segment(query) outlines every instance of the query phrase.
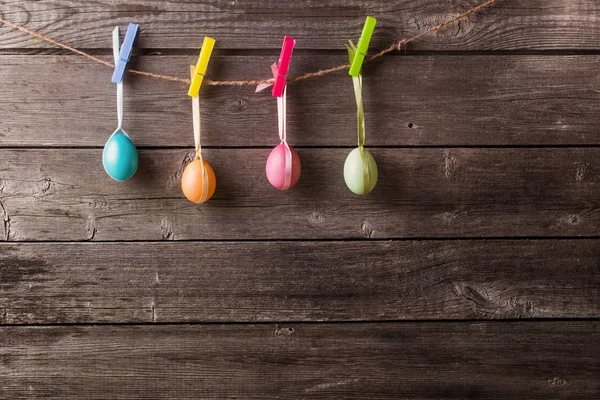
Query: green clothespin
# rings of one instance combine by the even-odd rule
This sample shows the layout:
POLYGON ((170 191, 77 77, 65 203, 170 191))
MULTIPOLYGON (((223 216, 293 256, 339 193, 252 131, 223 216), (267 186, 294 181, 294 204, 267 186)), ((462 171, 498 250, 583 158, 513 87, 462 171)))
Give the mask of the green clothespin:
POLYGON ((360 71, 368 50, 369 43, 371 39, 377 20, 371 16, 367 16, 363 30, 360 38, 357 44, 356 49, 355 55, 350 67, 349 71, 349 75, 357 78, 360 73, 360 71))

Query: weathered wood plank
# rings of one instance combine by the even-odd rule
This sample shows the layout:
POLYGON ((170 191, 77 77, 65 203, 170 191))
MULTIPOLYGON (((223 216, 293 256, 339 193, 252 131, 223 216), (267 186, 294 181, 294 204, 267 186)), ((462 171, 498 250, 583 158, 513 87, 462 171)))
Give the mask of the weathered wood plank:
POLYGON ((0 327, 0 368, 2 372, 0 395, 10 399, 56 398, 166 399, 229 398, 260 399, 280 398, 425 399, 592 399, 600 392, 600 322, 484 323, 431 323, 255 325, 34 327, 0 327))
MULTIPOLYGON (((597 116, 597 105, 600 100, 596 70, 600 62, 600 56, 464 56, 427 56, 387 57, 365 68, 365 103, 368 143, 372 145, 463 145, 600 144, 600 120, 597 116)), ((0 93, 0 146, 102 146, 116 125, 115 87, 110 82, 110 69, 74 56, 1 56, 0 79, 4 88, 0 93)), ((356 141, 356 110, 350 78, 344 72, 290 86, 288 105, 290 141, 299 146, 353 146, 356 141)), ((276 143, 276 103, 268 91, 254 95, 254 88, 204 87, 202 91, 203 143, 209 146, 267 146, 276 143)), ((127 76, 125 125, 138 146, 193 146, 190 103, 185 88, 179 84, 141 77, 127 76)), ((208 76, 217 79, 264 78, 274 57, 225 56, 211 60, 208 76)), ((136 59, 138 67, 184 77, 187 64, 193 63, 196 56, 148 57, 136 59)), ((347 61, 344 55, 299 55, 294 58, 294 71, 310 71, 347 61)))
POLYGON ((356 196, 347 190, 341 174, 348 149, 298 149, 304 168, 300 181, 292 190, 281 192, 268 185, 263 169, 270 149, 207 149, 203 155, 216 171, 217 189, 213 198, 204 205, 193 205, 182 196, 179 177, 190 153, 186 150, 141 150, 139 172, 128 182, 114 182, 106 175, 101 165, 101 149, 46 149, 0 150, 3 225, 0 232, 8 240, 66 240, 267 239, 397 238, 547 236, 597 235, 600 224, 600 174, 597 167, 600 157, 600 148, 498 148, 484 149, 470 148, 438 149, 372 149, 380 169, 378 186, 369 196, 356 196))
POLYGON ((363 321, 411 319, 600 318, 600 276, 597 271, 600 260, 600 240, 495 241, 346 242, 218 242, 63 244, 1 244, 0 250, 0 323, 18 324, 41 323, 205 322, 302 321, 363 321))
MULTIPOLYGON (((376 16, 379 22, 373 38, 373 49, 380 49, 388 46, 392 41, 413 36, 480 3, 484 0, 452 0, 441 2, 402 0, 389 0, 263 1, 255 0, 198 2, 183 0, 168 1, 156 0, 89 1, 83 8, 81 2, 72 0, 44 1, 7 0, 3 2, 2 14, 13 21, 78 47, 91 48, 110 48, 110 31, 114 25, 125 25, 132 21, 140 23, 143 30, 138 45, 147 48, 198 48, 204 35, 216 37, 219 48, 237 49, 262 48, 276 49, 280 47, 283 34, 291 35, 297 39, 299 48, 324 49, 343 49, 348 39, 358 40, 366 14, 376 16)), ((600 30, 597 23, 600 7, 596 0, 499 0, 497 5, 458 23, 435 35, 426 37, 411 45, 411 49, 426 50, 598 49, 600 30)), ((0 41, 2 48, 37 48, 50 45, 9 28, 2 27, 0 41)))

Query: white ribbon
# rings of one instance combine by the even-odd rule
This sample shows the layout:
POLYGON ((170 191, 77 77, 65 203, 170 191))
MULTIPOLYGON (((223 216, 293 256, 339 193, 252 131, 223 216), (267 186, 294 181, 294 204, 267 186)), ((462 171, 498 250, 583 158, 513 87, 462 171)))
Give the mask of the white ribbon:
MULTIPOLYGON (((200 160, 202 171, 202 191, 201 196, 197 203, 203 203, 207 200, 209 188, 209 180, 207 171, 205 167, 201 152, 201 121, 200 108, 199 95, 192 98, 193 125, 196 157, 200 160)), ((195 67, 191 65, 191 74, 193 79, 195 72, 195 67)))
MULTIPOLYGON (((111 136, 111 137, 117 133, 120 132, 124 134, 128 137, 130 136, 124 131, 122 127, 123 121, 123 109, 124 97, 123 80, 117 84, 117 104, 118 122, 118 126, 111 136)), ((119 60, 120 47, 119 40, 119 27, 115 27, 112 37, 113 41, 113 53, 115 64, 118 64, 119 60)))
POLYGON ((291 184, 292 174, 292 155, 291 150, 287 142, 286 123, 286 97, 287 85, 283 89, 283 94, 281 97, 277 97, 278 113, 278 120, 279 136, 282 144, 284 144, 285 152, 285 169, 284 184, 281 190, 286 190, 290 188, 291 184))

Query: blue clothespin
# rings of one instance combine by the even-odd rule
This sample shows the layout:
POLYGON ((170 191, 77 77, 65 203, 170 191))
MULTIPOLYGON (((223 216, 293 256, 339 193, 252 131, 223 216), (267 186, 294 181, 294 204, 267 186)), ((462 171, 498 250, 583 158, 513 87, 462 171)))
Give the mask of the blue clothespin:
POLYGON ((133 44, 139 28, 138 24, 130 23, 127 30, 125 38, 121 47, 119 55, 119 59, 115 66, 115 69, 112 78, 112 83, 122 83, 127 64, 130 59, 132 51, 133 44))

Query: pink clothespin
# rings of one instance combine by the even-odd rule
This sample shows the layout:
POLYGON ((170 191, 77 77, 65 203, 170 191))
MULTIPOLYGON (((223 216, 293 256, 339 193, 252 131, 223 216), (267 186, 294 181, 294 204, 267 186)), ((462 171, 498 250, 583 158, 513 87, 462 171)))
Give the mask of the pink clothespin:
POLYGON ((292 54, 296 41, 291 37, 285 36, 278 64, 273 64, 272 69, 274 77, 274 82, 272 90, 273 96, 282 97, 286 84, 286 79, 289 69, 292 54))

